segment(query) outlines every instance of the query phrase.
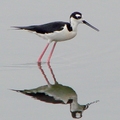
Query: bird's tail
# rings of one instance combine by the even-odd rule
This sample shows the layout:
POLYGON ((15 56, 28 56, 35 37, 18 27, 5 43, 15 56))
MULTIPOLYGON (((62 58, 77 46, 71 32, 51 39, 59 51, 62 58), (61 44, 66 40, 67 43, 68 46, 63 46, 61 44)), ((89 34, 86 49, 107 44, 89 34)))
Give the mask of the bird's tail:
POLYGON ((11 26, 11 27, 16 29, 17 30, 22 30, 26 28, 27 27, 17 26, 11 26))
POLYGON ((25 91, 21 90, 10 89, 10 90, 22 93, 25 93, 23 92, 25 91))

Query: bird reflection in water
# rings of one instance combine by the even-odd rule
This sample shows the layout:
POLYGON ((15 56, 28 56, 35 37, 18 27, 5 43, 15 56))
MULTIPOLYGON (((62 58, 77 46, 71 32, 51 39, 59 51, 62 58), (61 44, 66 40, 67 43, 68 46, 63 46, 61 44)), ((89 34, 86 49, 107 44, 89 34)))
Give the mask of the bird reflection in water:
POLYGON ((12 90, 14 91, 22 93, 26 95, 31 96, 36 99, 49 103, 58 104, 70 104, 70 110, 72 117, 77 119, 82 117, 82 115, 83 111, 87 109, 91 104, 96 103, 100 100, 93 101, 95 102, 88 103, 84 105, 80 105, 78 102, 77 94, 76 93, 71 87, 60 84, 57 82, 55 76, 51 67, 49 63, 48 62, 48 67, 50 70, 50 72, 54 80, 54 84, 51 84, 48 79, 40 63, 38 63, 38 66, 44 77, 47 83, 47 85, 44 85, 33 89, 23 90, 12 90))

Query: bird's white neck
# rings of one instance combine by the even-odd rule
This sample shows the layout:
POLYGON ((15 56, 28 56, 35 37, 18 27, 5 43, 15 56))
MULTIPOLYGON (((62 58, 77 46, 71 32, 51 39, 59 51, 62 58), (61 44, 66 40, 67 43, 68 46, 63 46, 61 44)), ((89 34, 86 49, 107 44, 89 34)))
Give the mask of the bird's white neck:
POLYGON ((77 111, 81 111, 81 112, 88 108, 90 106, 88 105, 89 106, 83 105, 78 104, 77 99, 74 99, 72 103, 70 105, 70 111, 72 112, 77 111))
POLYGON ((73 30, 73 31, 77 31, 77 27, 79 23, 77 20, 71 17, 70 19, 70 23, 73 30))
POLYGON ((79 105, 77 102, 77 98, 76 98, 74 99, 73 99, 72 103, 70 105, 70 111, 72 111, 72 112, 77 110, 79 105))

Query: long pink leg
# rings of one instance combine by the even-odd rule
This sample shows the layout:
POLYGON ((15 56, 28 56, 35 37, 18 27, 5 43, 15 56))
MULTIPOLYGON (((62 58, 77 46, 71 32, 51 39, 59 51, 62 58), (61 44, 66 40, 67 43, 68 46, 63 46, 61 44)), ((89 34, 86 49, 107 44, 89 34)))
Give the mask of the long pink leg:
POLYGON ((49 63, 52 55, 57 42, 55 42, 53 46, 49 56, 47 62, 49 63))
POLYGON ((42 61, 41 60, 48 47, 50 43, 48 43, 44 49, 38 60, 38 63, 42 61))

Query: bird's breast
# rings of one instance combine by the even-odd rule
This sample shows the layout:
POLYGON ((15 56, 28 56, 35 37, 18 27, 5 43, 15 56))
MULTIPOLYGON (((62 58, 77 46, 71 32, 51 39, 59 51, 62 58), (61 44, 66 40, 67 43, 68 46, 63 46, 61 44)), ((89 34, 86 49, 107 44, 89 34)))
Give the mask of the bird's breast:
POLYGON ((69 40, 75 37, 77 33, 73 31, 69 31, 65 29, 61 31, 56 31, 55 33, 57 37, 54 38, 53 41, 59 41, 57 42, 69 40))

